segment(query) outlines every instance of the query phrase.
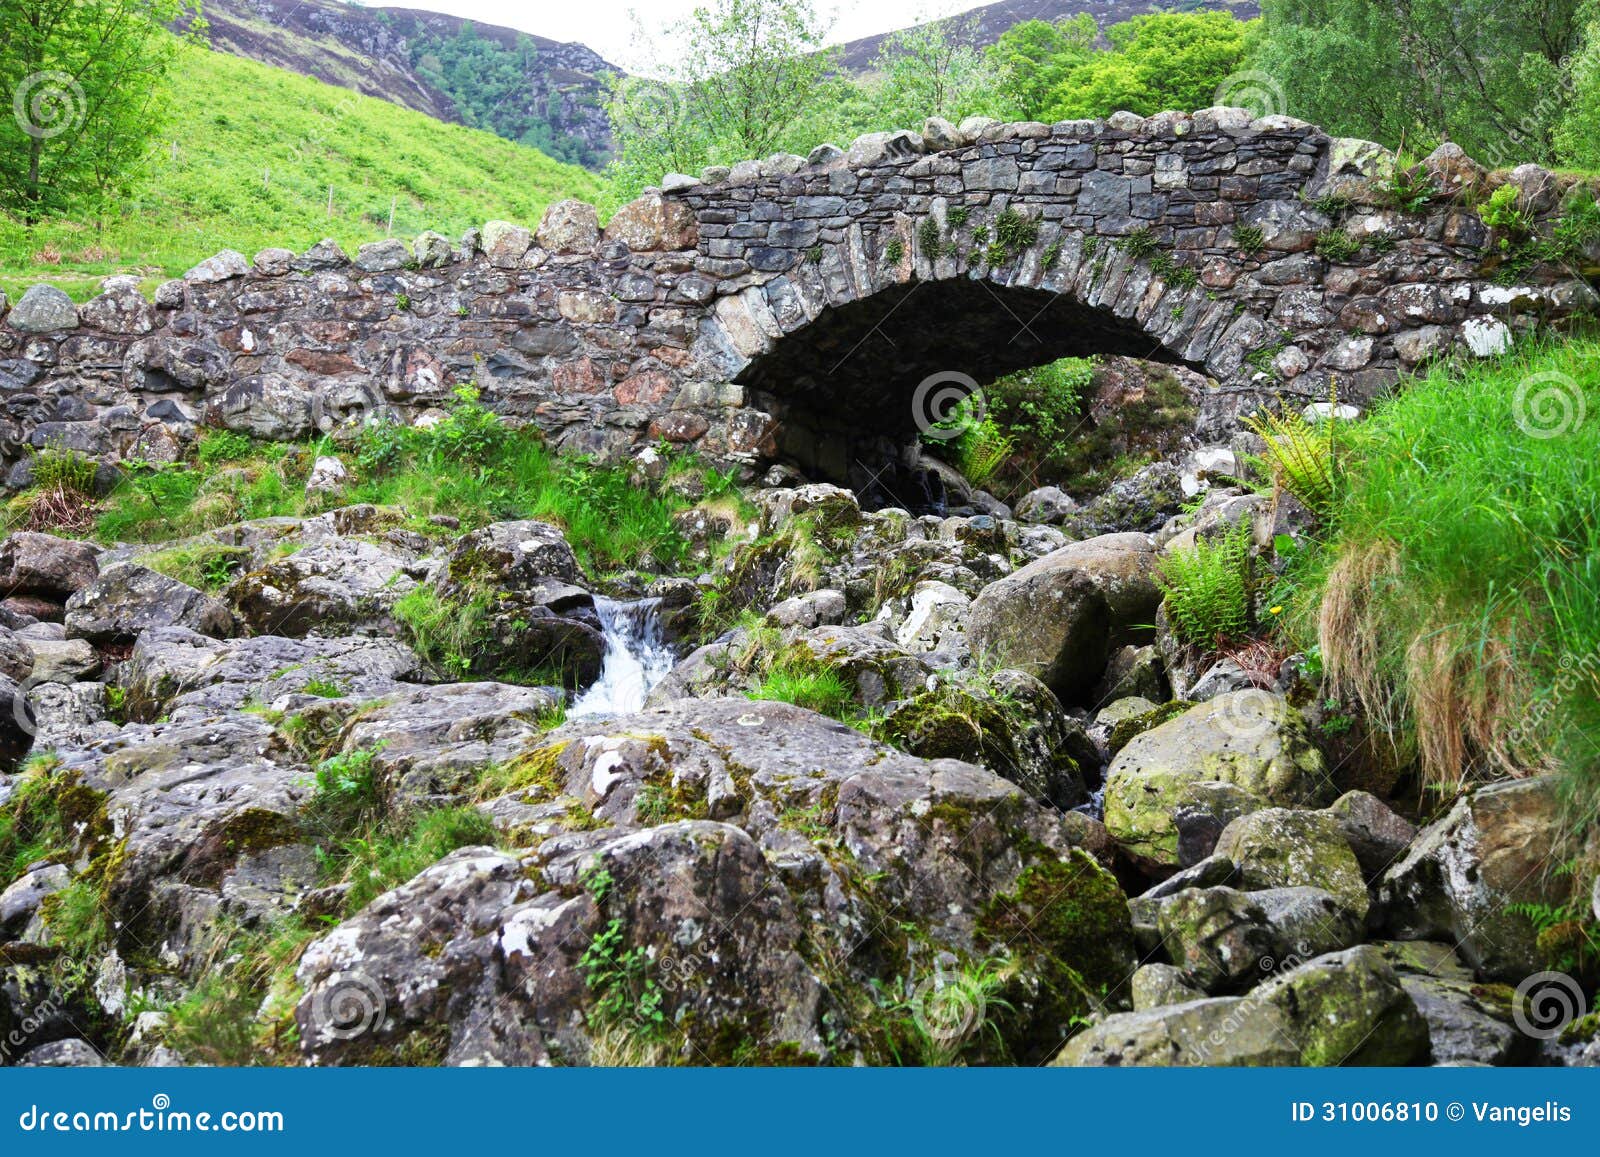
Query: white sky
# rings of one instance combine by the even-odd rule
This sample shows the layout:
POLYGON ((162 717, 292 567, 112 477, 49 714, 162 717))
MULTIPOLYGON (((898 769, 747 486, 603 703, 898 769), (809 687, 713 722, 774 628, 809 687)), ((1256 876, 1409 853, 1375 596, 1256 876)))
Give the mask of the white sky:
MULTIPOLYGON (((650 71, 634 56, 632 12, 637 12, 647 26, 670 24, 689 14, 702 0, 386 0, 393 6, 432 10, 525 31, 559 41, 574 41, 587 45, 608 60, 632 71, 650 71)), ((817 0, 818 11, 836 13, 830 42, 841 43, 979 7, 991 0, 817 0)), ((369 0, 367 7, 381 7, 384 0, 369 0)))

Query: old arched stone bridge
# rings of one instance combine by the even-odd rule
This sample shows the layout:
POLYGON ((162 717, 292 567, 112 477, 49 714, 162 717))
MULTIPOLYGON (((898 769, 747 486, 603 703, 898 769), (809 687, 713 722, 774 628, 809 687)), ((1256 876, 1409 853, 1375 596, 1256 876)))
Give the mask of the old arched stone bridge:
MULTIPOLYGON (((955 370, 981 380, 1068 354, 1119 353, 1185 363, 1213 379, 1201 422, 1220 435, 1239 406, 1275 394, 1322 398, 1336 376, 1342 395, 1363 401, 1411 366, 1456 347, 1497 350, 1518 330, 1594 308, 1594 291, 1566 268, 1536 267, 1509 289, 1493 279, 1492 237, 1470 205, 1484 172, 1449 145, 1426 162, 1439 195, 1413 212, 1390 204, 1391 154, 1284 117, 1255 120, 1239 109, 1055 124, 987 124, 865 137, 853 145, 678 178, 619 211, 602 232, 591 207, 570 201, 552 207, 536 231, 496 222, 454 244, 436 234, 367 246, 352 260, 327 241, 305 253, 222 254, 160 289, 152 306, 126 278, 80 308, 38 289, 12 307, 0 328, 4 453, 17 462, 25 446, 61 443, 100 455, 163 457, 202 422, 279 438, 302 436, 378 406, 410 414, 447 401, 456 382, 472 379, 502 413, 539 422, 565 447, 612 456, 659 437, 747 463, 784 455, 829 476, 845 476, 863 441, 912 431, 911 394, 928 375, 955 370)), ((1512 173, 1525 207, 1547 227, 1566 191, 1551 173, 1526 165, 1512 173)))

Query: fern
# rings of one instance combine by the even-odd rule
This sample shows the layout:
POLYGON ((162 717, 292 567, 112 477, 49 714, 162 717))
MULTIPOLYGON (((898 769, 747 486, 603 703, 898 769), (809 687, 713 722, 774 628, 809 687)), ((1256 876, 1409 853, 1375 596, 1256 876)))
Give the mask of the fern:
POLYGON ((1249 636, 1254 624, 1254 581, 1250 523, 1245 520, 1215 541, 1198 541, 1193 549, 1174 553, 1163 559, 1157 578, 1164 592, 1169 621, 1181 641, 1213 652, 1226 643, 1249 636))
POLYGON ((1337 456, 1338 402, 1336 390, 1330 387, 1330 415, 1324 423, 1316 424, 1307 421, 1301 413, 1290 410, 1278 413, 1267 412, 1244 419, 1245 425, 1266 443, 1263 462, 1275 485, 1290 494, 1319 518, 1327 516, 1333 508, 1339 489, 1337 456))

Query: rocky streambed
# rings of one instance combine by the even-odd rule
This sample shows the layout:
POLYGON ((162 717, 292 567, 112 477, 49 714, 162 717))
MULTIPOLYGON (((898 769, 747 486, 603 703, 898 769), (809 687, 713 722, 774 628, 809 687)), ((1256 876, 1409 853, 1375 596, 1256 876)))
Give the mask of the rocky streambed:
MULTIPOLYGON (((16 532, 0 544, 0 748, 9 878, 0 897, 0 1034, 6 1063, 607 1064, 1526 1064, 1600 1061, 1581 1021, 1563 1033, 1529 1028, 1523 981, 1546 968, 1534 907, 1565 901, 1549 861, 1563 822, 1550 778, 1503 781, 1424 807, 1402 761, 1334 707, 1302 661, 1261 668, 1184 649, 1167 627, 1156 573, 1164 552, 1243 523, 1268 542, 1287 515, 1263 497, 1217 486, 1182 511, 1188 464, 1154 466, 1086 507, 1044 491, 1010 509, 979 494, 947 517, 862 509, 852 492, 775 473, 747 493, 755 512, 738 545, 699 579, 585 575, 559 529, 539 522, 499 522, 460 537, 420 535, 399 511, 365 505, 223 527, 204 536, 242 559, 238 578, 207 593, 146 566, 153 551, 16 532), (486 587, 494 592, 467 669, 425 659, 395 606, 421 588, 449 607, 486 587)), ((694 525, 711 537, 729 527, 703 511, 694 525)))

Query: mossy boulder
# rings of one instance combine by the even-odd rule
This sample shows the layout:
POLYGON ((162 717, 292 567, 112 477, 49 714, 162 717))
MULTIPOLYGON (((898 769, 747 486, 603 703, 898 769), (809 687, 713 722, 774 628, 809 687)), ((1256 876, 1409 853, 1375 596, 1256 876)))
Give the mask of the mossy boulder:
POLYGON ((1116 754, 1107 772, 1105 824, 1131 857, 1161 870, 1196 862, 1213 850, 1202 841, 1180 850, 1180 812, 1217 793, 1210 785, 1227 784, 1227 807, 1241 809, 1226 819, 1274 805, 1311 806, 1327 802, 1330 788, 1321 754, 1310 739, 1301 716, 1282 697, 1259 691, 1232 692, 1194 707, 1133 739, 1116 754))
POLYGON ((1380 949, 1367 944, 1317 958, 1272 981, 1264 998, 1283 1011, 1301 1048, 1300 1064, 1311 1066, 1400 1066, 1427 1062, 1430 1048, 1428 1025, 1380 949))
POLYGON ((1067 715, 1050 689, 1024 672, 1007 670, 968 684, 945 686, 923 693, 896 709, 883 721, 883 735, 902 749, 925 758, 954 758, 982 764, 1021 787, 1033 798, 1067 810, 1087 800, 1085 773, 1096 764, 1096 750, 1081 724, 1067 715))
POLYGON ((1239 869, 1242 887, 1247 890, 1299 886, 1319 887, 1332 894, 1355 915, 1364 919, 1370 903, 1360 866, 1334 817, 1325 813, 1272 807, 1235 819, 1222 832, 1214 851, 1231 859, 1239 869))

